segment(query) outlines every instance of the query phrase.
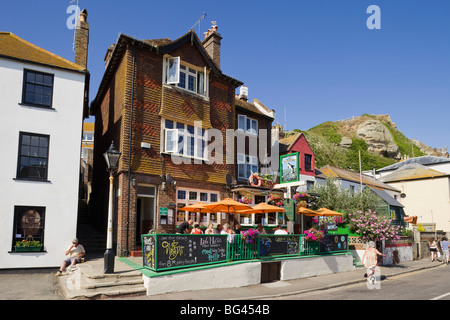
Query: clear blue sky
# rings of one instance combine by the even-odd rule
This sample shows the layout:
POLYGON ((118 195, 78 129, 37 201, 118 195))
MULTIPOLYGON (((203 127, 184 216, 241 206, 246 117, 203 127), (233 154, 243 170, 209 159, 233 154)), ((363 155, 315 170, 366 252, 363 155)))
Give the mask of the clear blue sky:
MULTIPOLYGON (((201 25, 201 35, 209 28, 213 20, 217 22, 222 38, 221 66, 224 73, 242 81, 249 87, 249 99, 256 98, 276 111, 276 120, 291 130, 296 128, 305 130, 326 121, 333 121, 363 114, 390 114, 397 127, 409 138, 415 138, 433 147, 449 146, 450 142, 450 6, 450 0, 361 0, 233 1, 153 1, 131 0, 124 1, 80 0, 80 7, 89 10, 90 38, 88 67, 91 73, 91 101, 95 96, 105 68, 103 60, 107 48, 122 33, 142 39, 165 38, 175 39, 186 33, 203 13, 207 14, 201 25), (381 10, 381 30, 369 30, 366 25, 368 5, 377 4, 381 10)), ((45 49, 73 61, 73 30, 67 29, 66 22, 70 15, 66 11, 70 1, 58 0, 33 1, 18 0, 3 2, 0 14, 0 31, 9 31, 45 49)))

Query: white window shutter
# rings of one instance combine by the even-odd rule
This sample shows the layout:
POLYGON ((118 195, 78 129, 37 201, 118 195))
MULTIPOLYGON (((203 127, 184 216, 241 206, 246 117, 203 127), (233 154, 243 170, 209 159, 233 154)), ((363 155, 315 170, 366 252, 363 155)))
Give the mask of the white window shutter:
POLYGON ((176 129, 165 129, 165 152, 169 152, 168 153, 177 151, 178 135, 178 130, 176 129))
POLYGON ((175 57, 173 58, 168 58, 167 61, 167 84, 178 84, 180 80, 180 57, 175 57))

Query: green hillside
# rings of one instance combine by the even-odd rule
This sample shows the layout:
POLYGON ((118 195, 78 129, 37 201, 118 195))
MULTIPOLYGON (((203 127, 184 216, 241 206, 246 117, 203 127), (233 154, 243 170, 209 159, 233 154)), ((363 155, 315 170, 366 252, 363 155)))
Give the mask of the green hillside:
POLYGON ((369 152, 367 142, 363 139, 357 137, 355 127, 357 125, 371 119, 380 121, 388 130, 391 134, 394 142, 397 146, 402 157, 406 155, 409 157, 426 155, 401 132, 397 129, 390 120, 389 116, 378 116, 365 114, 359 117, 351 119, 351 123, 347 121, 326 122, 305 131, 299 129, 295 129, 286 134, 289 135, 298 132, 304 133, 315 155, 316 169, 326 165, 359 171, 359 151, 361 154, 361 166, 362 170, 369 170, 381 168, 395 163, 400 160, 378 154, 369 152), (351 144, 347 147, 340 146, 340 142, 344 136, 351 139, 351 144))

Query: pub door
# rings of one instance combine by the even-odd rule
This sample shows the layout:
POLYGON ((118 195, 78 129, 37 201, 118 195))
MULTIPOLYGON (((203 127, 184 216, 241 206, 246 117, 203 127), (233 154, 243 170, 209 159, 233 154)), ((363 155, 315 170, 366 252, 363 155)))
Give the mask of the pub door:
POLYGON ((155 222, 156 202, 154 197, 138 197, 137 200, 136 235, 136 243, 141 243, 141 234, 148 234, 151 229, 155 228, 155 222))

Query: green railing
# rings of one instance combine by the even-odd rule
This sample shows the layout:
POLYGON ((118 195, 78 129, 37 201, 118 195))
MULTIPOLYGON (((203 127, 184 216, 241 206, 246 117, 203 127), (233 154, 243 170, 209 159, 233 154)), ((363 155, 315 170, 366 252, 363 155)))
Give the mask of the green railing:
MULTIPOLYGON (((255 259, 278 256, 299 255, 301 256, 316 255, 339 252, 344 252, 348 251, 348 237, 346 237, 345 246, 333 250, 329 250, 326 252, 321 252, 321 243, 317 241, 310 241, 306 240, 306 235, 288 235, 284 236, 293 239, 295 239, 295 243, 288 248, 286 246, 286 252, 278 251, 275 253, 271 252, 267 253, 264 244, 261 243, 261 237, 259 234, 250 244, 240 235, 228 235, 227 252, 227 261, 248 260, 255 259), (293 252, 292 248, 296 248, 293 252)), ((283 237, 283 236, 271 235, 264 235, 263 238, 272 238, 283 237)))
POLYGON ((228 235, 227 254, 227 260, 231 260, 235 261, 240 260, 247 260, 258 259, 260 256, 260 240, 258 235, 252 242, 252 243, 246 242, 244 238, 240 235, 228 235))

